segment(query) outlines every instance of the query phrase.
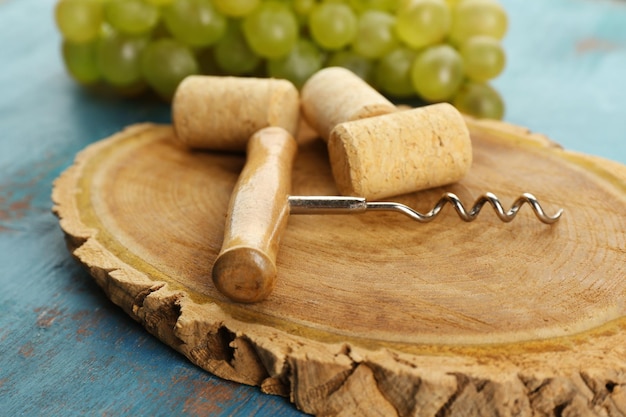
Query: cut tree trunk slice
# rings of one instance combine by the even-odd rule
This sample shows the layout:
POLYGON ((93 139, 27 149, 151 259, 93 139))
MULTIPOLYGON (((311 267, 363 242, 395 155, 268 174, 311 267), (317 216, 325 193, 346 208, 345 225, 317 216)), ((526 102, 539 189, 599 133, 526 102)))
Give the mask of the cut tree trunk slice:
MULTIPOLYGON (((544 137, 504 123, 469 120, 475 159, 469 175, 456 185, 391 199, 427 212, 444 191, 453 191, 468 205, 487 190, 498 195, 506 209, 523 191, 535 194, 548 214, 564 209, 562 220, 551 226, 538 222, 529 206, 524 205, 512 223, 501 223, 488 205, 473 223, 462 222, 450 206, 432 223, 419 224, 399 214, 375 212, 357 215, 291 216, 278 255, 278 280, 275 290, 265 302, 249 305, 232 303, 213 288, 210 268, 220 248, 229 195, 245 160, 242 154, 191 152, 173 143, 171 126, 145 124, 133 126, 112 137, 89 146, 54 184, 53 202, 72 252, 88 269, 109 298, 161 340, 186 355, 193 363, 223 378, 260 387, 266 393, 286 395, 304 412, 322 415, 552 415, 569 412, 579 415, 626 413, 626 167, 611 161, 565 151, 544 137)), ((302 140, 293 175, 293 195, 336 195, 323 141, 302 140)))

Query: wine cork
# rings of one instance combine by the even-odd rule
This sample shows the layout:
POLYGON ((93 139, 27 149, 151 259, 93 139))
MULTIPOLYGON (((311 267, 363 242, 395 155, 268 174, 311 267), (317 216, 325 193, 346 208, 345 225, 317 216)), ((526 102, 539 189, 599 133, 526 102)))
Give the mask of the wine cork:
POLYGON ((465 176, 472 162, 472 152, 470 135, 462 115, 448 102, 339 124, 332 131, 328 145, 329 154, 333 175, 338 188, 342 194, 364 197, 368 199, 379 199, 444 185, 456 182, 465 176))
POLYGON ((192 148, 244 151, 249 139, 255 132, 263 128, 273 126, 281 127, 288 131, 292 136, 296 135, 300 110, 299 93, 295 86, 287 80, 266 78, 223 77, 213 76, 189 76, 184 79, 178 87, 173 99, 172 117, 177 139, 192 148))
POLYGON ((329 140, 330 134, 334 127, 340 123, 371 117, 396 111, 396 107, 388 100, 353 72, 341 67, 329 67, 319 71, 309 78, 302 88, 301 92, 302 100, 302 111, 307 121, 325 141, 329 140))

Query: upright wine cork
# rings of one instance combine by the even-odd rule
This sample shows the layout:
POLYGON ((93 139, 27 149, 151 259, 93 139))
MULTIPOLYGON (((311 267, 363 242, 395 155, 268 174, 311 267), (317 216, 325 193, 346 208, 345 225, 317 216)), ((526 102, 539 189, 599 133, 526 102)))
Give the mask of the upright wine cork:
POLYGON ((282 127, 295 137, 297 129, 300 110, 299 93, 295 86, 287 80, 266 78, 225 77, 211 76, 189 76, 182 81, 173 97, 173 123, 178 140, 193 148, 228 150, 245 150, 249 139, 255 132, 265 127, 274 126, 282 127))
POLYGON ((330 136, 328 147, 333 176, 340 192, 345 195, 361 196, 370 199, 379 199, 443 185, 455 182, 463 178, 469 169, 472 161, 472 150, 469 132, 462 115, 449 103, 442 103, 360 120, 342 123, 336 126, 330 136))
POLYGON ((302 110, 305 118, 324 140, 328 141, 332 129, 339 123, 395 112, 397 108, 388 100, 354 73, 344 68, 338 67, 329 67, 319 71, 309 78, 302 88, 301 94, 302 98, 302 110))

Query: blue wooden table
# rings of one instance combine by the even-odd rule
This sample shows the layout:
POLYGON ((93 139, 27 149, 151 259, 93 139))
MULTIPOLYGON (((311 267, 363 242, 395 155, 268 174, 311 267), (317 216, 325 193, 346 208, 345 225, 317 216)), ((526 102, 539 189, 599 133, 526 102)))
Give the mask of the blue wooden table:
MULTIPOLYGON (((69 255, 56 219, 51 213, 50 193, 53 180, 71 164, 78 150, 133 123, 145 121, 169 122, 169 106, 155 101, 97 97, 87 93, 68 79, 60 59, 60 41, 52 20, 53 0, 0 0, 0 415, 192 415, 254 415, 281 416, 300 415, 286 399, 264 395, 256 388, 225 382, 206 373, 147 333, 107 299, 85 271, 69 255)), ((510 30, 505 42, 508 56, 507 70, 495 83, 507 103, 506 120, 548 135, 566 148, 601 156, 626 164, 626 3, 622 1, 578 0, 502 0, 510 15, 510 30)))

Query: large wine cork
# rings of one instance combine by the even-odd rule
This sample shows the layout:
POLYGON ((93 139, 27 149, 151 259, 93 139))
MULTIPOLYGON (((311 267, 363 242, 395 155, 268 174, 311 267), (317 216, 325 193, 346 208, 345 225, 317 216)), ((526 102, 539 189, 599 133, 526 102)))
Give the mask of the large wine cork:
POLYGON ((319 71, 309 78, 302 88, 301 92, 302 100, 302 110, 305 118, 324 140, 327 142, 334 127, 340 123, 371 117, 396 111, 396 107, 388 100, 354 73, 344 68, 338 67, 329 67, 319 71))
POLYGON ((280 79, 206 76, 189 76, 183 80, 178 87, 173 99, 173 123, 178 140, 192 148, 223 150, 245 150, 249 139, 257 131, 265 127, 274 126, 282 127, 295 137, 297 129, 300 110, 299 92, 290 81, 280 79))
POLYGON ((472 161, 472 150, 469 132, 462 115, 449 103, 442 103, 355 121, 342 123, 336 126, 331 133, 328 146, 333 175, 338 188, 342 194, 364 197, 368 199, 379 199, 453 183, 463 178, 469 169, 472 161))

